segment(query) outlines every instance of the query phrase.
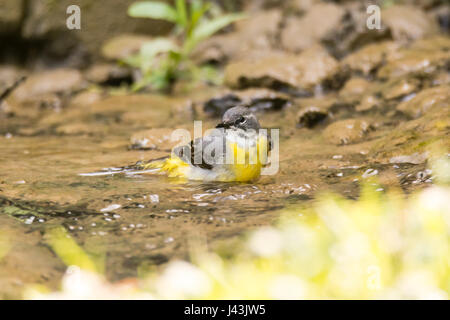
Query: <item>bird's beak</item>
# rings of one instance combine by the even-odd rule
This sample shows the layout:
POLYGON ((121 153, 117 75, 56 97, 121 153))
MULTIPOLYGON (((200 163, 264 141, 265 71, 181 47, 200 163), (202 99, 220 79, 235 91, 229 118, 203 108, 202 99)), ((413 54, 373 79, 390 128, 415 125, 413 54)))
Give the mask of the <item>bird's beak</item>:
POLYGON ((229 123, 221 122, 223 123, 219 123, 216 127, 217 128, 223 128, 227 129, 230 128, 230 124, 229 123))

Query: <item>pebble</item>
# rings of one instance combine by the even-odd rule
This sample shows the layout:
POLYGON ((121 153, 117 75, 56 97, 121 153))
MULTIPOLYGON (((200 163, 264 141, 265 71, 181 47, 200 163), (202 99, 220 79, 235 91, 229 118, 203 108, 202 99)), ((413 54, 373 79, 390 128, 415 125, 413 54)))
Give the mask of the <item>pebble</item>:
POLYGON ((165 239, 164 242, 166 243, 170 243, 174 241, 174 238, 173 237, 169 237, 165 239))
POLYGON ((112 204, 106 207, 101 209, 100 211, 103 212, 109 212, 120 208, 122 206, 119 204, 112 204))
POLYGON ((362 176, 363 178, 367 178, 378 174, 378 170, 369 168, 370 169, 368 169, 364 172, 362 176))
POLYGON ((32 224, 35 219, 35 218, 36 217, 33 216, 29 217, 29 218, 25 220, 25 224, 29 225, 32 224))

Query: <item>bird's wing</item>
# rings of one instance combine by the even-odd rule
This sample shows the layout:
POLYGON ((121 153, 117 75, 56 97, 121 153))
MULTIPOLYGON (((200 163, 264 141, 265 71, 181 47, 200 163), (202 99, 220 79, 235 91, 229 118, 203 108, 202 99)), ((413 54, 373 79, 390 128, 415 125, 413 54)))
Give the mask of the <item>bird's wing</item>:
POLYGON ((216 129, 212 134, 204 137, 193 140, 187 145, 177 147, 173 149, 174 154, 180 158, 185 162, 201 168, 211 170, 214 164, 220 159, 224 160, 226 147, 226 135, 224 130, 216 129))

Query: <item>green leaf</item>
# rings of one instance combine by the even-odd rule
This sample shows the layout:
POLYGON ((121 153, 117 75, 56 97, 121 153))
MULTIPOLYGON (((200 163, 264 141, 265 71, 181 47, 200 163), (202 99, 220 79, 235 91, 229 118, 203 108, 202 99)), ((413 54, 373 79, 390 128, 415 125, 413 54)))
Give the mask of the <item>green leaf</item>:
POLYGON ((186 0, 176 0, 176 9, 177 13, 178 21, 177 21, 181 26, 186 27, 188 23, 187 11, 186 6, 186 0))
POLYGON ((149 41, 145 43, 141 46, 140 53, 142 58, 151 58, 162 52, 176 51, 179 49, 178 48, 177 44, 173 41, 167 38, 164 38, 160 37, 162 38, 157 38, 153 40, 149 41))
POLYGON ((241 14, 229 14, 220 16, 211 20, 206 21, 198 25, 196 29, 193 32, 193 37, 195 42, 200 41, 209 37, 223 28, 232 23, 245 17, 245 15, 241 14))
POLYGON ((153 40, 145 43, 144 43, 140 49, 140 53, 141 69, 145 72, 149 71, 153 67, 154 59, 158 54, 163 53, 167 53, 172 51, 176 52, 180 50, 176 43, 169 39, 165 38, 157 38, 153 40))
POLYGON ((141 55, 139 54, 135 54, 128 56, 120 60, 120 62, 132 67, 137 68, 139 68, 141 65, 141 55))
POLYGON ((164 20, 171 22, 177 22, 178 16, 176 10, 171 6, 165 3, 161 2, 145 1, 140 2, 136 2, 131 5, 128 9, 128 13, 131 17, 144 18, 148 18, 164 20))
POLYGON ((99 271, 99 268, 91 258, 76 242, 67 232, 64 228, 60 227, 51 229, 47 232, 48 240, 47 240, 49 244, 52 249, 67 266, 75 265, 85 270, 94 271, 99 271))
POLYGON ((204 15, 210 8, 210 3, 205 3, 205 4, 200 0, 193 0, 191 4, 191 27, 193 31, 197 26, 197 24, 204 15))
POLYGON ((192 0, 191 2, 190 9, 190 13, 192 17, 196 12, 198 12, 202 9, 203 5, 203 1, 201 0, 192 0))

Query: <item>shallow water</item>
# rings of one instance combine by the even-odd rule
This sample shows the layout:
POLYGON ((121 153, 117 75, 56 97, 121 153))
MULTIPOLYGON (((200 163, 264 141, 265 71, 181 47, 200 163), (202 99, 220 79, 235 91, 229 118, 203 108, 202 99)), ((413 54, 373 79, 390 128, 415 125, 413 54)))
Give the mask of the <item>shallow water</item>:
MULTIPOLYGON (((138 151, 128 149, 130 137, 133 133, 147 127, 190 128, 192 121, 176 114, 163 122, 151 114, 165 114, 168 108, 159 97, 146 96, 136 97, 119 96, 106 99, 107 109, 103 100, 84 110, 65 110, 58 114, 50 112, 23 125, 11 122, 3 128, 0 146, 0 191, 1 229, 10 239, 10 251, 0 262, 1 297, 17 297, 27 283, 40 283, 54 288, 66 268, 47 245, 46 234, 52 226, 63 226, 88 253, 103 260, 107 277, 113 281, 135 276, 143 268, 152 268, 177 257, 188 258, 190 239, 201 236, 210 248, 223 244, 257 226, 271 223, 277 216, 280 209, 291 204, 312 202, 315 194, 330 189, 349 197, 357 197, 361 180, 375 170, 384 187, 401 186, 406 190, 426 184, 424 179, 409 187, 402 178, 409 175, 415 180, 416 173, 424 170, 424 165, 392 165, 373 160, 370 151, 377 137, 384 136, 391 128, 379 128, 374 135, 360 143, 340 146, 327 143, 321 134, 322 129, 295 129, 294 106, 280 112, 260 114, 262 125, 271 128, 280 128, 280 170, 275 176, 264 176, 254 183, 206 183, 173 181, 162 175, 145 175, 79 176, 80 173, 99 171, 103 168, 122 166, 167 155, 167 150, 138 151), (85 132, 71 135, 58 133, 55 129, 68 123, 83 123, 85 132), (118 120, 112 129, 110 124, 112 112, 118 120), (16 127, 16 133, 4 134, 8 127, 16 127), (32 128, 40 128, 30 135, 21 133, 32 128)), ((205 119, 204 128, 213 126, 217 119, 205 119)))

